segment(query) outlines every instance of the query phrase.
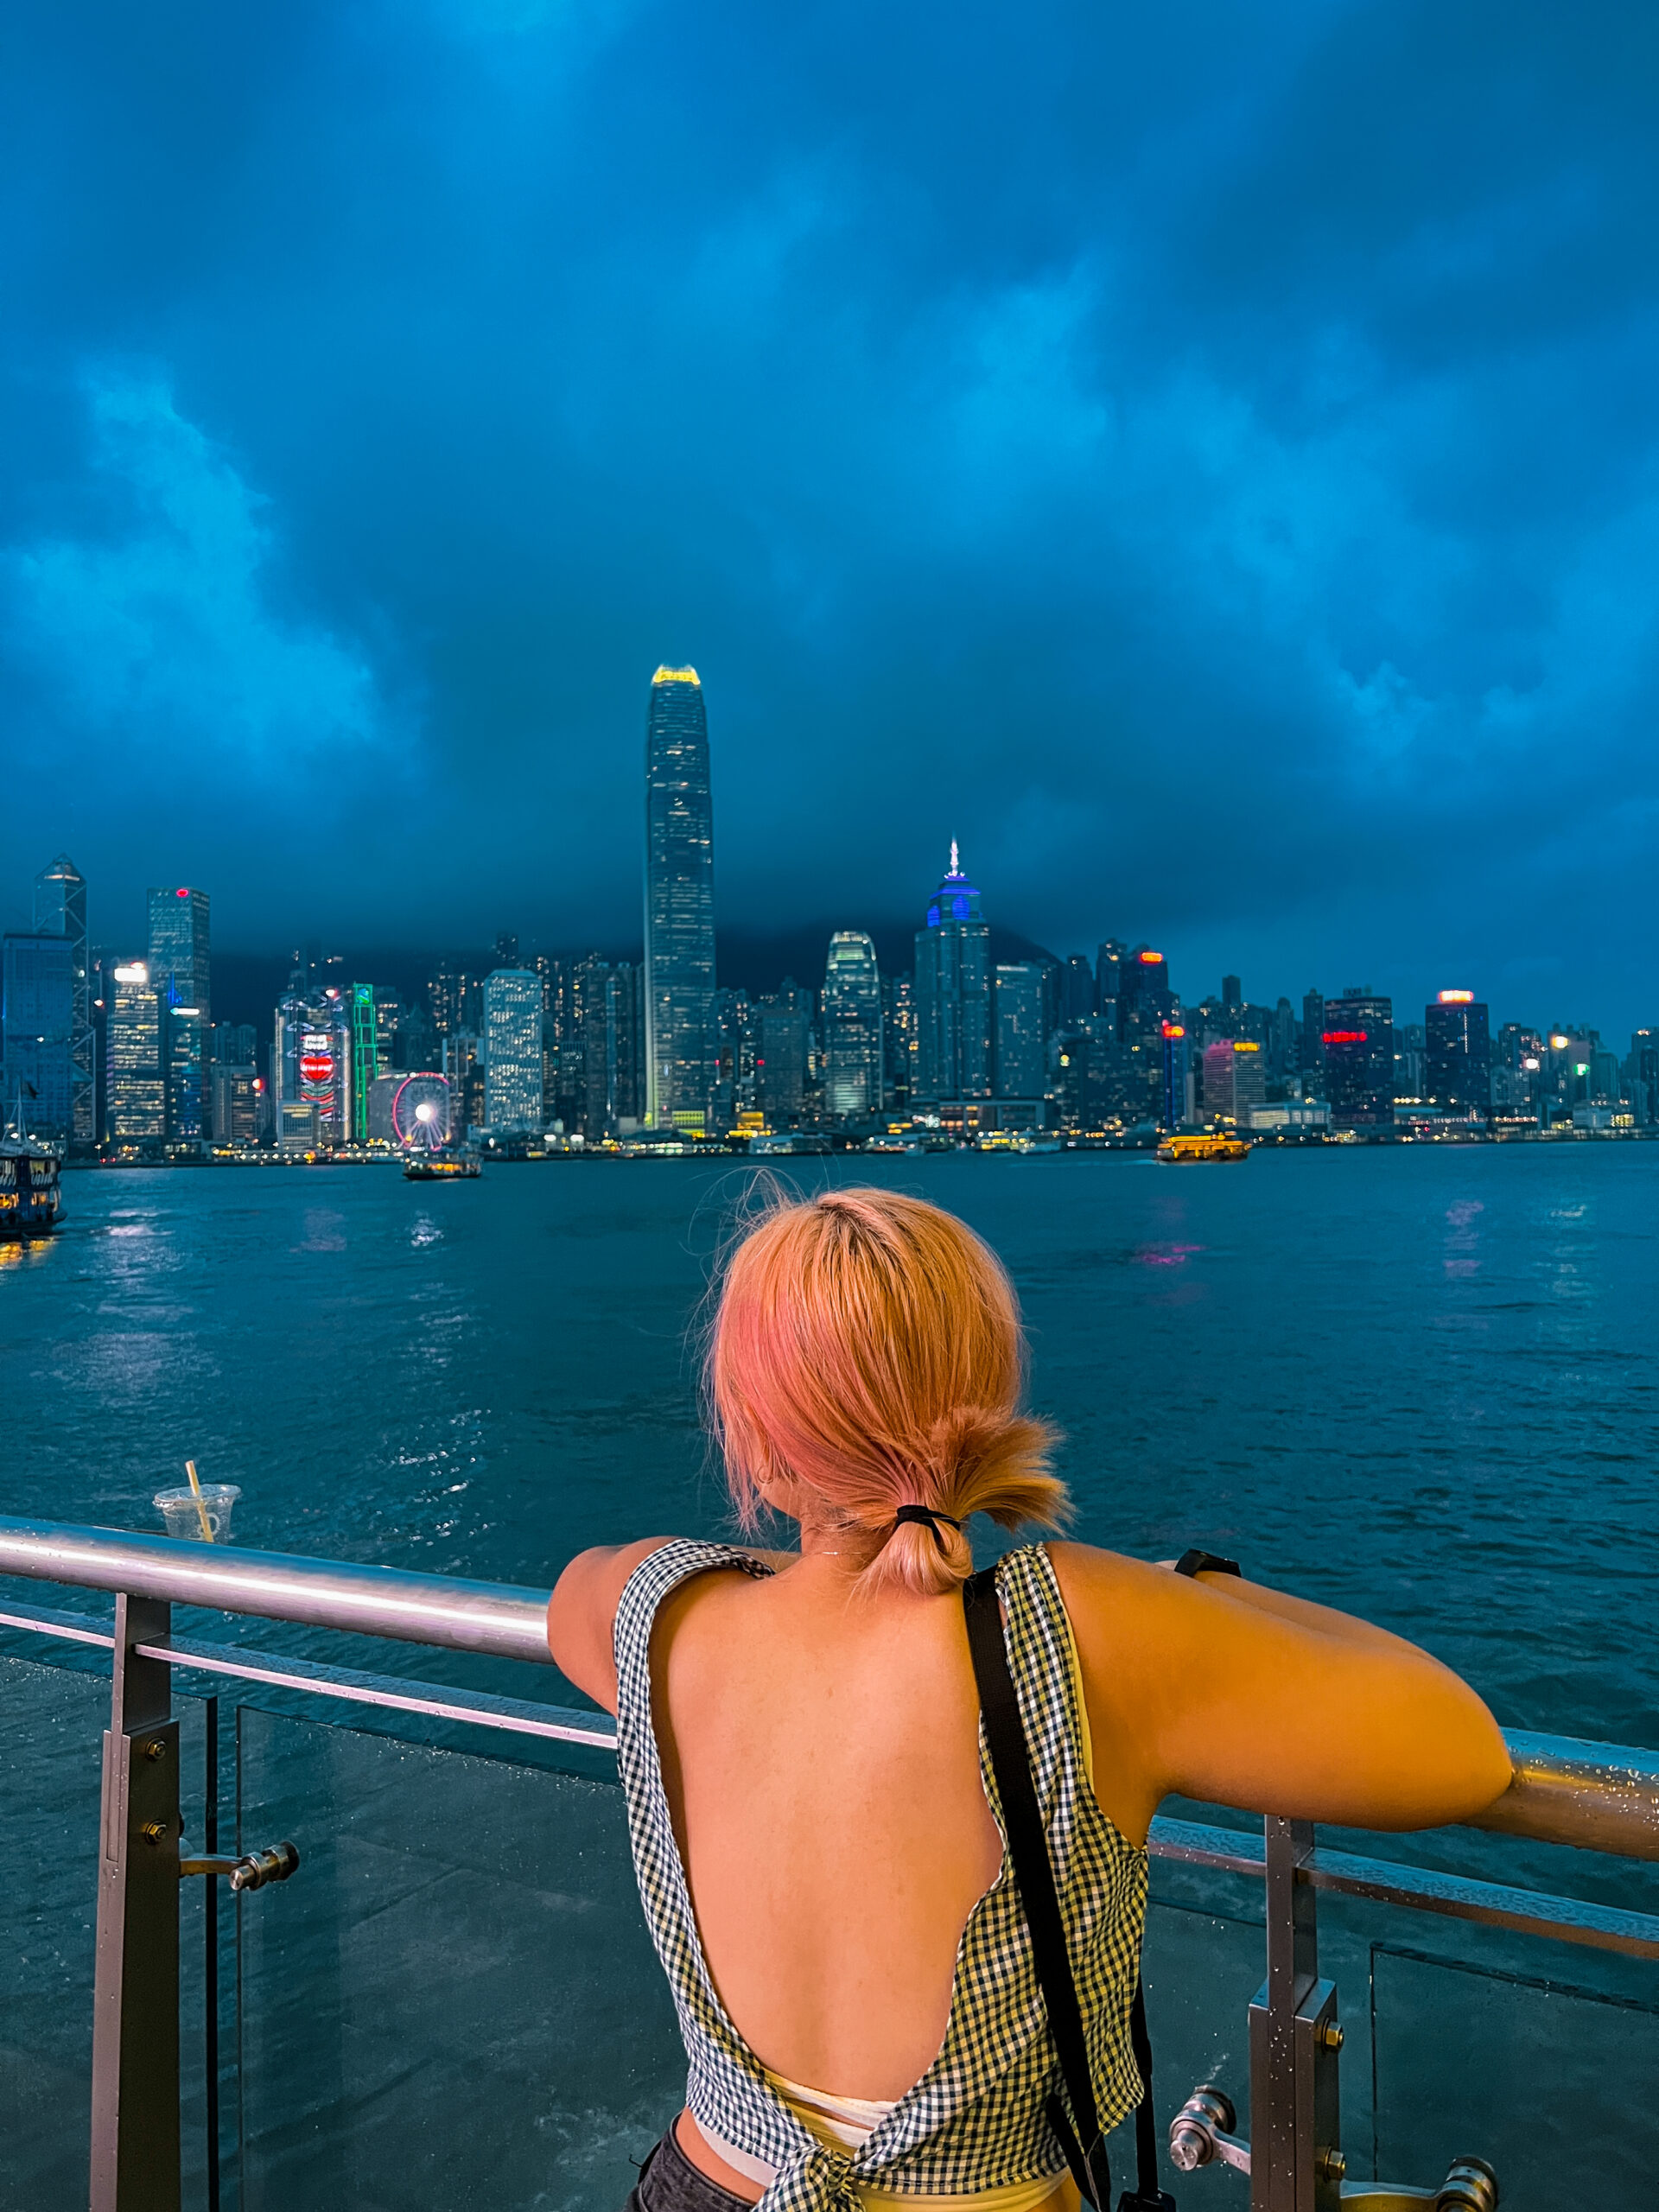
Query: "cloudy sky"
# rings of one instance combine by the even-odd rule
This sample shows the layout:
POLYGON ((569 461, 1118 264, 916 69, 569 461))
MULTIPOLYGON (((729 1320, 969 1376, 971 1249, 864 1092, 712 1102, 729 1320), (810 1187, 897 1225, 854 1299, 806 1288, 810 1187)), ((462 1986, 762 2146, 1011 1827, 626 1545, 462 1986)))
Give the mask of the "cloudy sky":
POLYGON ((714 747, 721 915, 745 931, 917 917, 955 835, 996 919, 1068 953, 1110 933, 1160 945, 1191 997, 1236 968, 1252 998, 1363 981, 1410 1002, 1447 982, 1478 988, 1500 1019, 1658 1019, 1659 15, 1640 5, 1261 0, 892 6, 858 0, 362 0, 12 11, 0 98, 4 406, 0 412, 0 919, 20 918, 33 872, 64 846, 92 880, 94 938, 135 943, 147 881, 206 885, 219 944, 252 952, 317 933, 352 946, 474 944, 505 925, 550 947, 637 937, 644 712, 652 667, 684 658, 703 674, 714 747))

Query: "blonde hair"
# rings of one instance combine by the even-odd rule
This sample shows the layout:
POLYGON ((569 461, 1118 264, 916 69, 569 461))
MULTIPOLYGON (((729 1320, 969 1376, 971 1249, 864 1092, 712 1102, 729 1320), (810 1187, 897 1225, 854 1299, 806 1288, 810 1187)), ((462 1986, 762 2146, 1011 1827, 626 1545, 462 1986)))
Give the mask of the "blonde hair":
POLYGON ((1025 1379, 1024 1341, 1014 1287, 992 1250, 957 1218, 923 1201, 877 1188, 855 1186, 795 1203, 780 1195, 733 1251, 724 1269, 708 1354, 708 1395, 734 1506, 747 1529, 757 1523, 763 1483, 785 1475, 819 1493, 842 1526, 868 1533, 877 1548, 859 1583, 941 1595, 973 1571, 966 1528, 893 1521, 899 1507, 912 1503, 963 1522, 982 1511, 1006 1528, 1061 1525, 1070 1510, 1065 1488, 1048 1465, 1058 1432, 1019 1411, 1025 1379))

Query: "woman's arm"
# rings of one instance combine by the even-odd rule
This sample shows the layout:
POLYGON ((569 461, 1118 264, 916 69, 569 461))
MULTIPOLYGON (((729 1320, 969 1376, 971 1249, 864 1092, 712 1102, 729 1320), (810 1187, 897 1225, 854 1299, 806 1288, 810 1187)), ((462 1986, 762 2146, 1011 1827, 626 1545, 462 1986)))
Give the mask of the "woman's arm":
POLYGON ((605 1709, 615 1713, 618 1693, 613 1636, 616 1610, 629 1577, 645 1559, 672 1540, 657 1536, 626 1545, 593 1548, 576 1555, 563 1570, 552 1592, 548 1606, 547 1635, 551 1656, 568 1679, 605 1709))
POLYGON ((1050 1547, 1078 1646, 1096 1748, 1096 1788, 1108 1811, 1138 1840, 1161 1798, 1172 1792, 1252 1810, 1375 1829, 1412 1829, 1460 1821, 1487 1806, 1509 1785, 1512 1769, 1501 1732, 1478 1695, 1447 1669, 1411 1643, 1354 1618, 1221 1573, 1190 1578, 1080 1545, 1050 1547))

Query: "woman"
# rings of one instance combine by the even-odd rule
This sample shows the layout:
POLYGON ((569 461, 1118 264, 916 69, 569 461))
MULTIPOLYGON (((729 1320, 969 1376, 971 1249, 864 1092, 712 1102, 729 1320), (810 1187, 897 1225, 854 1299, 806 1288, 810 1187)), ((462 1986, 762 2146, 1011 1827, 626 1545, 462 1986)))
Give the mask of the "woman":
MULTIPOLYGON (((1077 2200, 1042 2109, 1056 2063, 981 1737, 962 1603, 970 1516, 1054 1528, 1067 1511, 1047 1426, 1020 1414, 1024 1345, 1013 1290, 995 1255, 960 1222, 918 1199, 854 1188, 775 1207, 737 1247, 725 1271, 708 1358, 709 1399, 740 1522, 752 1531, 763 1505, 799 1523, 798 1554, 657 1538, 581 1554, 563 1573, 550 1605, 550 1648, 568 1676, 615 1713, 640 1892, 676 2000, 690 2063, 686 2106, 645 2164, 630 2212, 885 2212, 919 2197, 918 2212, 1066 2212, 1077 2200)), ((1141 2094, 1127 2031, 1144 1914, 1147 1825, 1166 1794, 1377 1830, 1465 1820, 1497 1797, 1511 1775, 1503 1736, 1476 1694, 1424 1652, 1362 1622, 1219 1572, 1185 1578, 1088 1545, 1056 1542, 1012 1551, 997 1569, 1005 1631, 1085 2021, 1102 2126, 1109 2130, 1141 2094)))

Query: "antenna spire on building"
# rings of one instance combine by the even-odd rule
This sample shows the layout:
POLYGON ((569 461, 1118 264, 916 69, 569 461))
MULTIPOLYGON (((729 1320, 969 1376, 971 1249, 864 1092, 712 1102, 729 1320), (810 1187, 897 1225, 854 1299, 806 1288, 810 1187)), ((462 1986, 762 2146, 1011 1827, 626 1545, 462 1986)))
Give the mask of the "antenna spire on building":
POLYGON ((960 874, 958 849, 957 841, 954 839, 950 842, 950 874, 953 876, 960 874))

